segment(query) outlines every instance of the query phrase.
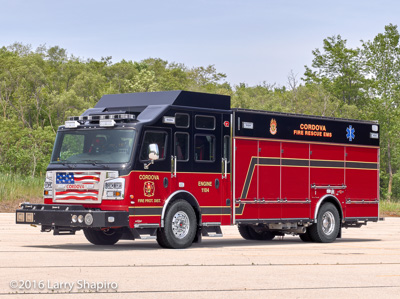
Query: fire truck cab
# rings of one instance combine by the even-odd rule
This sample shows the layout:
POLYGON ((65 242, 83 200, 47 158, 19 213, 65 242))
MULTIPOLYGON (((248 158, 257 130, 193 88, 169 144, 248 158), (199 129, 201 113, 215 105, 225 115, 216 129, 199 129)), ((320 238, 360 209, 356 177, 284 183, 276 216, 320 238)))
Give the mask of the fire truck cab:
POLYGON ((376 122, 370 122, 230 108, 230 96, 180 91, 106 95, 102 97, 96 105, 78 117, 71 117, 58 131, 44 186, 44 204, 23 203, 16 213, 16 222, 22 224, 38 224, 44 232, 53 230, 54 234, 72 234, 81 229, 89 241, 97 245, 111 245, 122 239, 155 238, 160 246, 167 248, 184 248, 201 241, 202 236, 222 236, 221 226, 237 224, 242 237, 249 240, 271 240, 277 235, 298 234, 303 241, 332 242, 341 235, 342 227, 359 227, 369 221, 378 221, 379 203, 379 127, 376 122))

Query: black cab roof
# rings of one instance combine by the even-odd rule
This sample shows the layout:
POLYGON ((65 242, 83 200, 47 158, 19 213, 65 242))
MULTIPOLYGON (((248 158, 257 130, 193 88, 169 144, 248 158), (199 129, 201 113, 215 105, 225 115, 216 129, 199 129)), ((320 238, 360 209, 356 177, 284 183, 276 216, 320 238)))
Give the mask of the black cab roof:
POLYGON ((230 96, 193 92, 179 90, 175 91, 153 92, 130 93, 122 94, 114 94, 104 95, 99 101, 94 108, 107 108, 108 111, 117 111, 138 112, 143 110, 150 105, 168 105, 190 107, 225 110, 230 110, 230 96))

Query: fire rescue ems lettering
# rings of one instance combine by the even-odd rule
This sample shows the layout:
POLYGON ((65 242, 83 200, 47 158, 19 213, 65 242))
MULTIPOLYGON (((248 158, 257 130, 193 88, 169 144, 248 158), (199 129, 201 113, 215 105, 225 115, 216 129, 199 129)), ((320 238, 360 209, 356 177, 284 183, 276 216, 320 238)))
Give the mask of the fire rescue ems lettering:
POLYGON ((332 136, 332 132, 326 132, 326 127, 325 125, 307 124, 300 124, 299 128, 301 129, 299 130, 293 130, 293 135, 304 136, 309 136, 322 137, 331 138, 332 136))

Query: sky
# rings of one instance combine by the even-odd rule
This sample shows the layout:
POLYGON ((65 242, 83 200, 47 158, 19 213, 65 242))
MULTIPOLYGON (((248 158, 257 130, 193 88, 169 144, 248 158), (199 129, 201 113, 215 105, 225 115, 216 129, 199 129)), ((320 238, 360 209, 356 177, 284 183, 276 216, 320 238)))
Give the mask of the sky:
POLYGON ((201 0, 191 1, 163 0, 140 1, 132 0, 115 0, 111 1, 97 0, 0 0, 0 47, 10 45, 16 42, 31 44, 33 49, 44 44, 49 47, 58 46, 66 49, 68 54, 86 59, 91 58, 99 60, 103 57, 112 56, 112 63, 124 60, 139 61, 151 57, 184 64, 188 67, 194 67, 214 65, 217 71, 227 75, 226 81, 233 85, 244 83, 250 86, 266 83, 281 86, 287 85, 288 77, 292 71, 299 81, 304 73, 304 65, 311 66, 313 57, 312 50, 322 47, 324 38, 339 34, 346 40, 349 47, 357 47, 361 45, 360 40, 371 40, 379 33, 384 32, 384 26, 390 24, 400 25, 400 1, 390 0, 337 0, 333 1, 281 0, 201 0))

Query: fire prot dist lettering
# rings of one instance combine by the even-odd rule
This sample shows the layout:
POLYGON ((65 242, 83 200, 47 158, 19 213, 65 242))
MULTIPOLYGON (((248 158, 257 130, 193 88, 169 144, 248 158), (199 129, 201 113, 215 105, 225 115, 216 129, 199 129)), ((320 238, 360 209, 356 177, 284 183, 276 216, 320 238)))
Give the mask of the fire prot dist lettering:
POLYGON ((152 203, 153 201, 153 199, 145 198, 147 199, 138 199, 138 203, 152 203))
POLYGON ((144 199, 139 199, 137 200, 139 204, 140 203, 161 203, 161 199, 151 199, 148 198, 144 199))

